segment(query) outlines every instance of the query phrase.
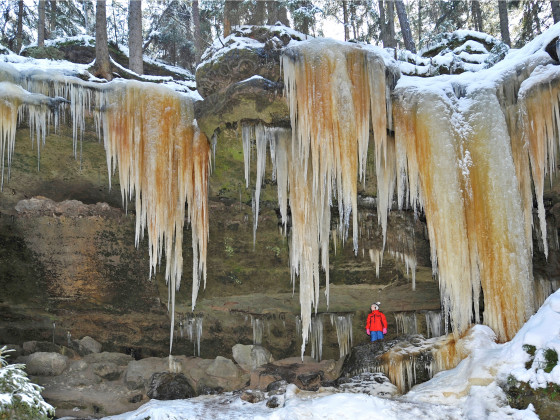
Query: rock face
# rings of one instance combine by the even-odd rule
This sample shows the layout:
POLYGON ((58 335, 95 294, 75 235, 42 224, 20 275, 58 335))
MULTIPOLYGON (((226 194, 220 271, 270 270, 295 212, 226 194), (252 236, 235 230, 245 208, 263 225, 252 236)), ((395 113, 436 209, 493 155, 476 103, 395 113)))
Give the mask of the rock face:
POLYGON ((283 84, 280 72, 280 58, 283 48, 293 41, 303 40, 305 36, 281 25, 279 26, 242 26, 238 28, 222 42, 217 42, 205 52, 202 63, 198 66, 196 74, 197 87, 204 100, 197 103, 195 111, 199 127, 210 138, 215 130, 228 124, 235 124, 242 120, 258 120, 277 126, 289 125, 289 116, 287 104, 283 92, 283 84))

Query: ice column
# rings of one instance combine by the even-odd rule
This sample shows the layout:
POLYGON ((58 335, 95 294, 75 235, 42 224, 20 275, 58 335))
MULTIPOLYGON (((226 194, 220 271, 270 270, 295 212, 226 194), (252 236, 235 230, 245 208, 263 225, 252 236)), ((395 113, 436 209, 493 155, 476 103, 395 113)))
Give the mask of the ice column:
MULTIPOLYGON (((329 40, 310 40, 286 49, 281 59, 286 94, 289 105, 292 131, 291 152, 291 163, 288 169, 289 202, 292 213, 292 230, 291 265, 292 277, 299 276, 303 342, 302 355, 310 332, 312 307, 317 309, 319 297, 319 265, 326 274, 326 284, 328 284, 330 218, 330 205, 337 200, 340 219, 340 235, 345 241, 350 225, 350 216, 353 211, 352 222, 353 245, 356 253, 358 244, 357 193, 357 179, 364 179, 370 127, 372 124, 375 138, 378 177, 394 169, 387 157, 386 130, 387 126, 385 68, 383 60, 371 51, 357 45, 345 44, 329 40)), ((392 194, 391 187, 388 182, 387 188, 380 188, 380 200, 384 200, 392 194)))
POLYGON ((323 333, 324 329, 323 322, 323 318, 321 314, 317 314, 311 318, 311 357, 317 360, 317 361, 321 361, 322 357, 323 333))
POLYGON ((353 314, 334 314, 334 313, 330 315, 331 325, 334 325, 336 329, 339 348, 339 352, 340 358, 346 356, 349 352, 353 344, 353 335, 352 324, 353 314))
POLYGON ((255 316, 251 315, 251 323, 253 331, 253 344, 256 345, 262 345, 262 340, 264 328, 264 320, 255 316))
POLYGON ((423 208, 426 215, 433 268, 437 268, 444 317, 450 316, 454 334, 462 334, 471 323, 479 321, 479 295, 482 287, 485 302, 484 323, 494 329, 501 341, 511 339, 533 311, 533 300, 530 246, 527 242, 522 203, 506 122, 494 90, 483 88, 466 92, 466 97, 458 98, 451 92, 441 88, 421 90, 410 85, 397 90, 398 101, 395 107, 395 129, 398 154, 398 178, 406 177, 406 188, 398 188, 400 202, 408 201, 415 207, 423 208))

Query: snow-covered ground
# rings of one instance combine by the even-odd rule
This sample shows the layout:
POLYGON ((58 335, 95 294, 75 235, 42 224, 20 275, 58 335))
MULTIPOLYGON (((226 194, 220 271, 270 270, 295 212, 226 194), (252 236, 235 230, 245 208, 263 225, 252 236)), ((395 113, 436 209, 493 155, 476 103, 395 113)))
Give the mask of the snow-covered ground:
POLYGON ((242 400, 238 394, 196 397, 188 400, 162 401, 152 400, 135 411, 106 418, 113 420, 142 420, 148 417, 152 420, 175 420, 210 419, 216 420, 253 419, 381 419, 385 420, 460 419, 479 420, 520 419, 538 419, 531 404, 526 410, 517 410, 508 406, 506 397, 499 385, 505 382, 509 375, 528 383, 534 388, 545 387, 547 383, 560 384, 560 366, 556 366, 550 373, 545 373, 541 366, 543 349, 553 349, 560 353, 560 290, 548 298, 540 309, 524 326, 510 342, 497 345, 493 340, 493 333, 488 327, 477 325, 472 330, 469 346, 472 350, 471 354, 452 370, 441 372, 429 381, 415 387, 405 395, 395 396, 387 384, 378 384, 373 380, 368 387, 323 388, 316 392, 302 391, 293 385, 288 386, 286 393, 279 398, 280 408, 268 408, 265 401, 253 404, 242 400), (524 365, 530 358, 523 348, 525 344, 536 346, 537 350, 532 366, 527 370, 524 365))

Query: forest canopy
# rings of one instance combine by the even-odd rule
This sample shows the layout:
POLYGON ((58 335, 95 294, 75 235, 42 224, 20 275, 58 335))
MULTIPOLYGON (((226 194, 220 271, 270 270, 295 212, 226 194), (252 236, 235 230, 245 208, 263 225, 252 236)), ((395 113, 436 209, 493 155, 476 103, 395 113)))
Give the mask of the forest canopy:
POLYGON ((429 45, 443 33, 466 29, 488 33, 514 48, 522 46, 560 19, 560 2, 540 0, 498 1, 467 1, 391 0, 367 1, 321 0, 315 1, 297 0, 275 1, 247 0, 240 1, 206 0, 197 1, 171 0, 92 1, 87 0, 52 1, 46 0, 5 1, 0 4, 0 44, 17 54, 32 46, 47 48, 42 54, 48 58, 48 44, 44 40, 81 35, 96 36, 96 15, 100 7, 104 8, 107 42, 122 45, 134 49, 141 49, 139 53, 193 71, 200 59, 202 53, 218 37, 228 35, 237 25, 271 25, 279 22, 307 35, 333 37, 343 40, 361 42, 416 52, 429 45), (142 5, 140 24, 131 26, 142 29, 131 38, 130 23, 133 3, 142 5), (132 40, 139 36, 141 40, 137 48, 132 40))

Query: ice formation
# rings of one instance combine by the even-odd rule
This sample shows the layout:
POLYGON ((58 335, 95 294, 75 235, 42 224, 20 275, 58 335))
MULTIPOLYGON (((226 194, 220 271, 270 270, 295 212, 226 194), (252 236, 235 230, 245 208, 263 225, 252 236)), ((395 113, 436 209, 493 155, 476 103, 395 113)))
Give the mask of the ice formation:
MULTIPOLYGON (((380 57, 356 45, 339 43, 329 40, 310 40, 285 49, 281 61, 290 113, 292 132, 292 139, 285 153, 290 156, 288 172, 289 201, 292 214, 291 268, 293 277, 299 275, 303 341, 302 355, 310 332, 312 307, 317 309, 319 297, 319 265, 325 272, 327 303, 328 299, 329 236, 331 231, 330 206, 337 199, 340 217, 339 234, 344 241, 347 236, 352 212, 352 230, 354 251, 358 249, 357 182, 365 179, 365 164, 370 134, 370 118, 375 138, 378 176, 382 176, 386 170, 387 89, 384 62, 380 57)), ((391 194, 386 190, 380 190, 379 200, 389 199, 391 194)), ((385 232, 386 224, 386 214, 381 214, 381 219, 385 232)))
POLYGON ((322 361, 322 353, 323 339, 324 335, 323 314, 317 314, 311 318, 311 333, 310 331, 311 339, 310 337, 311 345, 311 357, 318 361, 322 361))
MULTIPOLYGON (((426 334, 427 338, 438 337, 443 335, 444 331, 441 313, 441 311, 427 311, 425 314, 426 330, 427 328, 426 334)), ((445 331, 445 334, 448 334, 448 331, 445 331)))
POLYGON ((193 343, 193 354, 199 357, 201 356, 200 349, 200 345, 202 334, 203 316, 197 315, 186 314, 180 317, 179 325, 179 329, 181 338, 185 336, 193 343))
POLYGON ((155 273, 164 251, 166 255, 165 277, 169 286, 172 327, 173 332, 175 291, 179 288, 182 274, 183 263, 182 250, 184 217, 191 223, 193 256, 193 275, 192 306, 194 310, 201 280, 206 281, 206 259, 208 232, 207 190, 210 160, 210 149, 208 139, 196 128, 192 101, 166 88, 137 82, 114 82, 113 88, 104 90, 101 95, 101 104, 105 111, 102 115, 102 122, 108 169, 113 172, 118 165, 122 197, 125 202, 135 197, 136 219, 136 245, 143 238, 144 230, 148 231, 150 263, 150 274, 155 273), (186 216, 184 203, 188 203, 186 216))
POLYGON ((251 323, 253 331, 253 345, 262 345, 262 340, 264 329, 265 324, 265 320, 261 318, 251 315, 251 323))
POLYGON ((330 315, 331 325, 334 325, 336 329, 339 348, 340 359, 348 354, 353 344, 352 321, 353 317, 353 313, 343 314, 337 314, 331 313, 330 315))
MULTIPOLYGON (((170 353, 173 341, 175 292, 180 286, 183 265, 182 252, 184 217, 191 223, 193 255, 193 281, 192 304, 194 308, 201 280, 206 281, 206 255, 208 236, 207 188, 210 164, 210 147, 205 135, 198 130, 194 117, 193 102, 191 98, 159 85, 129 81, 116 81, 105 84, 88 83, 76 78, 54 73, 39 71, 23 74, 9 67, 1 67, 0 76, 8 80, 0 83, 1 141, 2 170, 6 160, 9 171, 14 144, 17 113, 28 112, 32 132, 37 137, 38 154, 45 137, 46 129, 53 115, 49 106, 56 110, 61 102, 68 102, 74 131, 74 152, 77 156, 78 137, 85 127, 85 119, 93 113, 98 131, 102 135, 106 152, 109 177, 118 168, 121 191, 124 205, 134 197, 136 208, 136 245, 142 239, 145 229, 148 233, 151 276, 160 264, 164 251, 166 255, 165 277, 169 287, 169 302, 171 317, 170 353), (28 91, 11 83, 23 85, 28 91)), ((59 113, 55 112, 54 123, 58 122, 59 113)))
MULTIPOLYGON (((38 169, 40 160, 40 151, 45 142, 45 137, 47 133, 47 128, 52 122, 57 128, 58 124, 58 119, 52 119, 53 115, 51 108, 58 110, 58 101, 39 93, 32 93, 13 83, 17 80, 13 77, 8 77, 9 80, 0 81, 0 155, 1 177, 0 190, 2 190, 5 178, 9 179, 12 159, 15 143, 17 125, 18 121, 27 117, 30 129, 31 139, 35 138, 38 157, 38 169)), ((7 74, 0 69, 0 75, 6 78, 7 74)))
POLYGON ((394 314, 397 328, 397 335, 402 334, 410 335, 411 334, 418 334, 418 329, 416 316, 416 312, 402 312, 394 314))

